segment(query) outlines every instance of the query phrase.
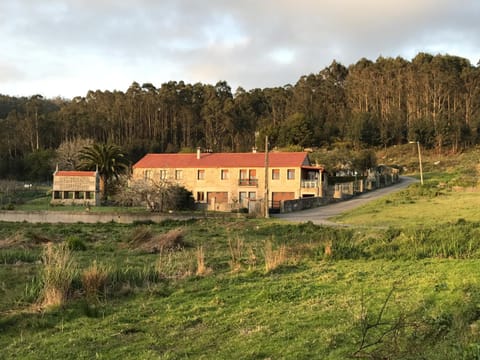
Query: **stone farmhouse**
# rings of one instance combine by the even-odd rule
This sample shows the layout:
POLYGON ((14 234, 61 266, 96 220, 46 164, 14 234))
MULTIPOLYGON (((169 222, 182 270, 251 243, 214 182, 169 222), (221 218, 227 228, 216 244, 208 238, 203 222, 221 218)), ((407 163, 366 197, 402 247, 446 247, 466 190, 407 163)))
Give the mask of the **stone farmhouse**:
POLYGON ((57 169, 53 175, 53 187, 51 204, 76 205, 81 205, 96 206, 100 205, 100 179, 97 171, 60 171, 57 169))
POLYGON ((327 189, 327 178, 323 167, 312 165, 306 152, 271 152, 267 154, 254 151, 250 153, 220 153, 202 152, 198 148, 197 153, 167 154, 148 154, 134 164, 132 177, 132 181, 143 180, 157 182, 167 181, 183 186, 193 193, 195 200, 209 210, 227 211, 237 208, 251 208, 251 204, 263 202, 267 196, 270 208, 279 208, 281 201, 310 197, 324 197, 327 189))

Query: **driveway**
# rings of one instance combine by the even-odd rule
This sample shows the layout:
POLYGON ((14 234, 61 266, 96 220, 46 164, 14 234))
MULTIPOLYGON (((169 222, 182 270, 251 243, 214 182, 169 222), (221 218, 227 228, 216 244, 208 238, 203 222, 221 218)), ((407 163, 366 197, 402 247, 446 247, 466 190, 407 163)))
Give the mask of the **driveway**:
POLYGON ((413 178, 402 176, 397 184, 376 190, 364 193, 349 200, 339 202, 312 209, 289 213, 276 214, 272 214, 273 217, 292 222, 306 222, 310 221, 315 224, 321 225, 344 226, 343 224, 339 224, 329 221, 328 219, 363 205, 371 201, 408 187, 409 185, 419 181, 413 178))

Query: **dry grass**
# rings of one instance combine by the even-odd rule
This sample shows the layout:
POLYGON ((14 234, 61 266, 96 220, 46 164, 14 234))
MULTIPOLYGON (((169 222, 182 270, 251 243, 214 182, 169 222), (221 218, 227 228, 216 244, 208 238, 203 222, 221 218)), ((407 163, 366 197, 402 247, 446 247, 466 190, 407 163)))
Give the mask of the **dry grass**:
POLYGON ((230 256, 231 260, 230 258, 229 264, 232 272, 240 271, 241 267, 241 261, 243 254, 243 247, 244 243, 242 238, 236 237, 234 241, 230 238, 229 237, 228 241, 230 256))
POLYGON ((92 302, 99 302, 101 293, 105 291, 106 286, 108 278, 108 270, 104 266, 98 265, 95 260, 92 265, 88 268, 83 271, 81 276, 82 286, 84 290, 87 301, 92 302))
POLYGON ((326 244, 325 248, 324 253, 326 257, 331 257, 332 255, 332 245, 333 244, 329 243, 327 244, 326 244))
POLYGON ((255 269, 257 265, 257 257, 252 247, 249 247, 248 252, 248 261, 249 269, 255 269))
POLYGON ((76 272, 76 268, 67 244, 63 243, 56 245, 50 243, 46 245, 42 254, 42 260, 43 268, 41 273, 42 287, 40 301, 41 307, 61 306, 67 299, 71 284, 76 272))
POLYGON ((204 251, 202 246, 201 246, 199 247, 198 247, 196 252, 197 266, 196 275, 199 276, 203 276, 207 275, 212 272, 212 269, 206 266, 205 260, 205 256, 204 251))
POLYGON ((21 249, 31 249, 38 245, 49 244, 47 243, 53 242, 53 240, 45 236, 34 233, 29 234, 28 237, 21 231, 17 231, 16 233, 6 238, 0 240, 0 249, 20 248, 21 249))
POLYGON ((265 260, 265 268, 266 272, 268 272, 276 269, 287 262, 287 249, 285 245, 281 245, 278 249, 274 250, 272 247, 272 242, 268 239, 265 244, 264 254, 265 260))
POLYGON ((170 250, 161 251, 159 255, 155 265, 155 269, 159 277, 166 279, 178 279, 187 277, 193 275, 194 266, 192 257, 190 253, 184 250, 175 251, 170 249, 170 250))
POLYGON ((30 247, 24 237, 20 232, 16 232, 16 233, 6 238, 2 239, 0 239, 0 249, 19 248, 25 249, 30 247))
POLYGON ((163 234, 154 234, 149 227, 143 226, 135 229, 130 243, 133 248, 144 251, 148 253, 160 253, 172 249, 180 249, 184 247, 184 230, 180 228, 173 229, 163 234))

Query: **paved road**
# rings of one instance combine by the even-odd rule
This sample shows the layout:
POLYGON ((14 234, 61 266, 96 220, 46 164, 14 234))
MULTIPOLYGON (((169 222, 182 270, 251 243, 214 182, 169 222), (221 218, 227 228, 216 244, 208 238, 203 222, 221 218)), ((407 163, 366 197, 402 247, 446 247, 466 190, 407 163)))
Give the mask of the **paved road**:
POLYGON ((417 181, 416 179, 402 176, 399 183, 394 185, 369 192, 363 194, 355 197, 349 200, 315 208, 291 213, 275 214, 271 216, 273 217, 293 222, 306 222, 310 221, 316 224, 325 225, 344 226, 327 220, 330 218, 339 215, 344 212, 348 211, 391 193, 398 191, 417 181))

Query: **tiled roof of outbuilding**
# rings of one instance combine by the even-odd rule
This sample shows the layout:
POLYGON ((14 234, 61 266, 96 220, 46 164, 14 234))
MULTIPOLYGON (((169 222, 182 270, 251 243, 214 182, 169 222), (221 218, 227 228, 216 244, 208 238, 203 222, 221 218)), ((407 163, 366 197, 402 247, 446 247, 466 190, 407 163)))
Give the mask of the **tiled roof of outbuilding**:
POLYGON ((86 177, 95 176, 95 171, 57 171, 55 174, 55 176, 71 176, 73 177, 84 176, 86 177))

